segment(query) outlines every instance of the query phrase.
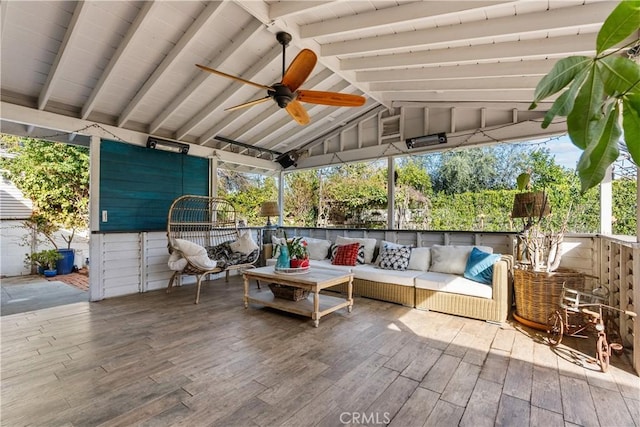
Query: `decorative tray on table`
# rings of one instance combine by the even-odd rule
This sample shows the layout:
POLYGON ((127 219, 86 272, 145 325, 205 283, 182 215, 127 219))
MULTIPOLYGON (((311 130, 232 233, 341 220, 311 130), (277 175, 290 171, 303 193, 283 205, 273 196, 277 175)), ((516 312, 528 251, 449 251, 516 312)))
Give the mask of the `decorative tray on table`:
POLYGON ((287 275, 303 274, 308 273, 309 269, 309 265, 305 267, 291 268, 282 268, 274 267, 275 273, 280 274, 289 274, 287 275))

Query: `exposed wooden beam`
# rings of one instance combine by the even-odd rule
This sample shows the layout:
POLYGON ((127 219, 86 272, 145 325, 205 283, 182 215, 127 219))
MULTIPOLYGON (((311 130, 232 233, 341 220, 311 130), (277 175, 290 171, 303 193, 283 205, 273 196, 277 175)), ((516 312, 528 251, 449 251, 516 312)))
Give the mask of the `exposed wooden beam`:
POLYGON ((165 72, 183 56, 188 50, 189 45, 195 41, 196 37, 202 33, 206 25, 222 13, 224 2, 209 2, 205 10, 200 13, 194 22, 190 25, 186 31, 145 82, 125 108, 118 119, 118 126, 123 126, 130 118, 133 113, 143 100, 149 93, 161 80, 165 72))
MULTIPOLYGON (((211 75, 198 70, 194 65, 193 73, 194 78, 180 93, 170 104, 166 106, 154 121, 150 124, 149 132, 153 134, 157 132, 170 116, 186 102, 192 94, 196 92, 199 88, 211 75)), ((206 65, 211 68, 217 68, 237 50, 241 48, 244 44, 249 42, 251 38, 262 32, 263 28, 259 22, 252 21, 234 38, 234 42, 227 45, 228 46, 206 65)))
MULTIPOLYGON (((357 123, 350 126, 346 125, 353 120, 361 120, 364 108, 370 107, 370 105, 359 108, 351 108, 345 107, 336 109, 334 108, 325 108, 318 113, 314 114, 313 119, 318 123, 321 121, 329 121, 331 117, 340 117, 334 120, 338 133, 350 128, 357 126, 357 123)), ((308 142, 320 134, 326 135, 328 131, 325 125, 312 127, 305 129, 304 137, 300 139, 300 135, 297 130, 292 129, 279 136, 278 140, 291 149, 302 150, 306 151, 309 149, 308 142)))
MULTIPOLYGON (((97 125, 93 122, 26 107, 1 101, 0 106, 3 120, 42 128, 46 128, 62 132, 75 132, 80 135, 90 135, 112 140, 117 139, 136 145, 145 146, 148 134, 104 124, 97 125)), ((234 153, 216 151, 211 148, 198 145, 191 144, 189 154, 200 157, 206 157, 215 156, 227 163, 249 166, 267 170, 279 169, 278 164, 262 159, 257 159, 251 156, 247 156, 234 153)))
MULTIPOLYGON (((346 125, 337 125, 338 128, 329 131, 322 129, 306 136, 308 141, 303 146, 304 150, 309 150, 322 143, 326 140, 334 137, 340 134, 344 130, 356 126, 360 128, 362 123, 376 117, 378 113, 387 109, 385 106, 377 105, 370 110, 363 113, 361 108, 357 112, 352 110, 352 115, 342 114, 340 116, 340 122, 346 122, 346 125)), ((358 146, 360 147, 362 141, 358 140, 358 146)), ((370 104, 362 108, 371 108, 370 104)))
POLYGON ((395 106, 393 107, 401 106, 401 102, 406 101, 418 101, 423 103, 432 102, 466 102, 470 101, 483 102, 528 102, 533 101, 534 89, 517 89, 513 90, 505 90, 501 91, 481 90, 453 91, 446 91, 430 93, 427 100, 424 92, 400 92, 396 93, 390 92, 384 92, 385 98, 395 106))
POLYGON ((133 45, 133 41, 138 31, 147 19, 151 16, 150 12, 157 3, 153 2, 144 2, 135 19, 127 31, 111 59, 101 75, 84 105, 81 112, 81 118, 86 119, 91 113, 99 97, 103 91, 110 78, 114 76, 114 71, 119 63, 120 59, 124 57, 131 49, 133 45))
POLYGON ((239 154, 220 150, 213 150, 212 156, 223 162, 238 165, 243 165, 267 170, 271 170, 282 169, 277 163, 272 161, 239 154))
POLYGON ((496 61, 511 59, 515 60, 523 58, 540 59, 551 57, 559 57, 581 53, 586 54, 594 54, 596 35, 592 33, 542 39, 528 40, 443 49, 367 57, 343 59, 340 66, 345 70, 359 70, 417 66, 423 65, 470 64, 485 61, 496 61))
MULTIPOLYGON (((446 109, 454 107, 461 109, 476 109, 485 108, 489 110, 495 109, 498 110, 510 110, 514 108, 521 110, 527 110, 532 102, 506 102, 500 101, 496 102, 474 101, 460 101, 456 102, 438 101, 428 102, 430 101, 394 101, 394 107, 421 108, 439 108, 446 109)), ((538 105, 548 107, 552 105, 553 101, 543 101, 542 103, 538 103, 538 105)))
MULTIPOLYGON (((540 80, 540 77, 520 77, 511 76, 507 77, 456 79, 449 79, 422 81, 388 82, 371 83, 370 89, 379 92, 410 92, 468 90, 487 91, 517 89, 534 89, 540 80)), ((398 93, 398 97, 402 96, 398 93)))
POLYGON ((362 71, 356 72, 357 80, 363 82, 388 82, 429 80, 467 78, 492 77, 517 76, 542 76, 548 73, 556 62, 553 58, 528 61, 514 61, 495 63, 472 64, 404 69, 397 69, 362 71))
POLYGON ((319 1, 306 0, 308 1, 286 1, 276 2, 269 5, 269 17, 274 20, 280 18, 289 17, 297 14, 304 13, 317 8, 330 6, 337 0, 319 1))
POLYGON ((360 38, 352 40, 323 44, 321 50, 322 55, 327 56, 353 55, 374 52, 379 53, 384 51, 398 49, 440 47, 452 46, 459 42, 472 42, 476 40, 484 40, 489 41, 497 37, 503 37, 507 35, 525 35, 531 33, 540 34, 544 37, 553 30, 572 28, 580 29, 580 33, 591 32, 596 33, 613 7, 607 2, 601 2, 564 8, 504 17, 487 19, 476 21, 415 31, 410 31, 373 37, 360 38))
POLYGON ((421 1, 381 9, 371 12, 362 13, 323 21, 300 26, 300 36, 304 38, 310 38, 349 33, 383 27, 399 23, 414 22, 437 16, 445 16, 468 10, 507 3, 511 3, 513 1, 451 1, 427 2, 421 1))
POLYGON ((81 1, 76 3, 75 9, 55 58, 48 73, 47 78, 38 100, 38 109, 44 110, 56 84, 61 77, 61 73, 66 61, 70 57, 71 48, 75 40, 80 37, 78 27, 87 11, 91 6, 90 2, 81 1))

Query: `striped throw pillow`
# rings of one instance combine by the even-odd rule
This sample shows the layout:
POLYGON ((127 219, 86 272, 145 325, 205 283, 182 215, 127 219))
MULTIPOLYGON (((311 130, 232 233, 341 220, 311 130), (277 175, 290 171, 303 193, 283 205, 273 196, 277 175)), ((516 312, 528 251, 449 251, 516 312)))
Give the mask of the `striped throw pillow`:
POLYGON ((359 252, 362 252, 362 258, 364 261, 364 251, 359 243, 354 243, 352 244, 335 246, 335 253, 332 249, 332 264, 336 265, 355 266, 357 262, 359 252))

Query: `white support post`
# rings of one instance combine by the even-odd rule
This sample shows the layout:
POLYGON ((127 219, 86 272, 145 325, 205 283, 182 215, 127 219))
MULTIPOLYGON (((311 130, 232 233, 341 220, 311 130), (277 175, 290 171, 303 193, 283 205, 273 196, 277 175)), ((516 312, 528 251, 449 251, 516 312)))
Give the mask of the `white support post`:
POLYGON ((284 196, 284 184, 285 180, 284 177, 285 171, 281 170, 278 177, 278 205, 279 211, 278 222, 278 226, 281 227, 283 223, 284 196))
POLYGON ((603 180, 600 185, 600 233, 606 235, 612 235, 612 221, 613 217, 612 212, 612 169, 610 165, 606 172, 603 180))
MULTIPOLYGON (((640 243, 640 209, 636 208, 636 241, 640 243)), ((636 204, 637 206, 640 201, 640 167, 636 167, 637 187, 636 204)), ((640 333, 638 333, 637 336, 640 337, 640 333)))
POLYGON ((102 272, 102 265, 103 259, 101 250, 102 244, 102 234, 97 233, 100 229, 100 222, 101 218, 100 207, 100 150, 101 138, 96 135, 91 135, 90 144, 90 165, 89 184, 90 188, 89 195, 89 225, 91 234, 89 248, 89 266, 90 270, 89 279, 89 301, 98 301, 104 299, 104 294, 102 272))
POLYGON ((210 177, 209 184, 210 182, 209 194, 213 197, 218 197, 218 159, 214 157, 210 159, 209 165, 210 167, 210 177))
POLYGON ((387 215, 387 229, 395 229, 395 218, 394 214, 395 208, 395 163, 393 157, 388 157, 388 175, 387 177, 388 183, 387 200, 388 198, 387 215))

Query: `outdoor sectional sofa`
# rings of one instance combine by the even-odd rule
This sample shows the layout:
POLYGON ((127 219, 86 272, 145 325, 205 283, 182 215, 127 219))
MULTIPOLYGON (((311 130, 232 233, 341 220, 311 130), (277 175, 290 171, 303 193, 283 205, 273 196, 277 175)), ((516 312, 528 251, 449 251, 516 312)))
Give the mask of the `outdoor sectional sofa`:
MULTIPOLYGON (((445 246, 435 245, 429 248, 412 248, 408 268, 403 270, 385 269, 379 267, 379 255, 385 245, 400 246, 393 243, 371 239, 338 237, 335 243, 324 240, 307 238, 311 268, 325 268, 346 271, 354 274, 353 287, 354 295, 395 303, 423 310, 429 310, 500 323, 507 319, 511 305, 513 256, 509 255, 498 255, 492 265, 492 275, 488 280, 490 284, 485 284, 463 277, 464 270, 473 246, 445 246), (349 242, 358 242, 365 247, 365 263, 353 266, 333 265, 330 257, 335 245, 347 244, 349 242)), ((275 258, 269 258, 277 245, 267 245, 265 251, 268 266, 275 264, 275 258)), ((337 291, 346 292, 346 284, 333 288, 337 291)), ((492 253, 492 248, 477 246, 483 252, 492 253)))

